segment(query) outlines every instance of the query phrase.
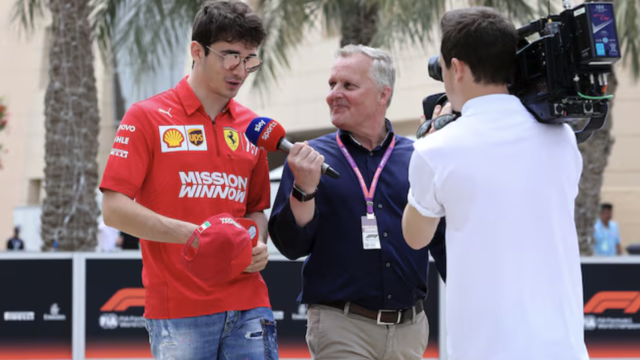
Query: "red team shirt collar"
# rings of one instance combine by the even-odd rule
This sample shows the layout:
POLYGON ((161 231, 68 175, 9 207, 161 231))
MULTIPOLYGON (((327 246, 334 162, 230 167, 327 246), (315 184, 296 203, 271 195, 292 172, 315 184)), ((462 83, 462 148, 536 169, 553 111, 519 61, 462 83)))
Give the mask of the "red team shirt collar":
MULTIPOLYGON (((175 89, 182 104, 188 116, 190 116, 197 111, 200 110, 204 113, 204 109, 202 104, 193 91, 187 80, 188 78, 188 74, 179 82, 175 89)), ((236 120, 237 111, 236 106, 237 108, 236 102, 231 98, 223 110, 222 113, 228 112, 231 116, 230 115, 230 119, 234 121, 236 120)))

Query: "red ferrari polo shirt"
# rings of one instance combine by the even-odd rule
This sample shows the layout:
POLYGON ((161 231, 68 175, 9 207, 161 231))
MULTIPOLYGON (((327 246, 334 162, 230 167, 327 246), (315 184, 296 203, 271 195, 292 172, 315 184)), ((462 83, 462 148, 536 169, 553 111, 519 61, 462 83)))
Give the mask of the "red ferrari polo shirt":
MULTIPOLYGON (((127 195, 143 206, 161 215, 197 224, 204 222, 210 216, 225 212, 237 217, 270 208, 269 172, 266 153, 249 142, 243 132, 256 114, 231 99, 225 109, 212 121, 191 88, 185 77, 175 88, 133 105, 127 112, 118 129, 100 187, 127 195)), ((181 265, 181 256, 184 245, 163 243, 141 239, 143 264, 142 279, 146 291, 145 318, 178 318, 204 315, 233 310, 245 310, 259 307, 270 306, 267 289, 260 273, 244 274, 222 285, 208 285, 192 277, 181 265)))

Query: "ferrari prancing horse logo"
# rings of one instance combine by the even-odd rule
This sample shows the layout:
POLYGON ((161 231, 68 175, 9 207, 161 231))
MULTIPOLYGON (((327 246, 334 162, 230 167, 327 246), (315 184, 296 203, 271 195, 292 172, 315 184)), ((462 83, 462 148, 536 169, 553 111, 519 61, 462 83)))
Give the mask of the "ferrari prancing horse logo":
POLYGON ((236 151, 239 145, 239 137, 238 133, 235 129, 231 128, 225 128, 224 131, 224 136, 226 143, 232 151, 236 151))

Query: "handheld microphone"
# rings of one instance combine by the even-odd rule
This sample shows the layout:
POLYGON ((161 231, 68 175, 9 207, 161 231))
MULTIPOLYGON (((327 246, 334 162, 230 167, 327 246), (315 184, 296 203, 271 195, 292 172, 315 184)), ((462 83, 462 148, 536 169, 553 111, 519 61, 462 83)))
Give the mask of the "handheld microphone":
MULTIPOLYGON (((271 152, 279 150, 288 154, 291 148, 292 148, 293 144, 285 138, 286 133, 284 129, 279 123, 272 119, 265 117, 257 117, 252 120, 245 132, 249 141, 260 148, 271 152)), ((335 179, 339 178, 340 174, 324 162, 321 167, 321 172, 335 179)))

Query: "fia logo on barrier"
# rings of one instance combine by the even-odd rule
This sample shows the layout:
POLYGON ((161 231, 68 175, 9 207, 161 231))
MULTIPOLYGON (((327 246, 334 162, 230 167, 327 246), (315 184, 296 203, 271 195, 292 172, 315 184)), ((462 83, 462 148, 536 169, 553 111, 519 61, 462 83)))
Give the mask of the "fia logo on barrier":
POLYGON ((591 297, 584 307, 584 328, 589 331, 598 330, 640 330, 640 319, 638 315, 640 312, 640 291, 600 291, 591 297))

